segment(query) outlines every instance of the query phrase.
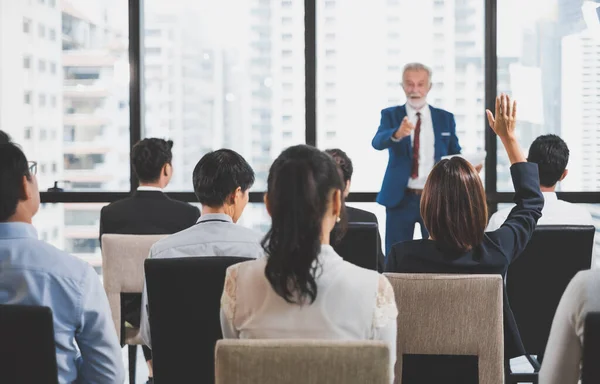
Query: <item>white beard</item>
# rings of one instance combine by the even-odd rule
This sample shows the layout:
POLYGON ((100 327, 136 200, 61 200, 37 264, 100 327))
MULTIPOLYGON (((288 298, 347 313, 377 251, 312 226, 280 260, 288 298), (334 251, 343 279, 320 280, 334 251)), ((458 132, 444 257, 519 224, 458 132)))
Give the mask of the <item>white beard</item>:
POLYGON ((425 106, 427 102, 426 99, 427 98, 414 99, 409 97, 408 99, 407 97, 407 103, 413 108, 417 110, 418 110, 425 106))

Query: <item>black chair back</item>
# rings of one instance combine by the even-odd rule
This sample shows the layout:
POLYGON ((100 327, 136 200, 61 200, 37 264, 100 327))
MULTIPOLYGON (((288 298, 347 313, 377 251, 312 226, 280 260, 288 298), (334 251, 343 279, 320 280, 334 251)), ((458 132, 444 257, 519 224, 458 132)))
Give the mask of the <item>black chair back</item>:
POLYGON ((240 257, 188 257, 167 259, 146 259, 145 264, 146 283, 148 298, 148 307, 152 347, 154 382, 158 384, 169 383, 186 383, 190 382, 207 383, 214 383, 214 358, 215 344, 222 336, 220 321, 220 301, 224 285, 226 269, 231 265, 252 259, 240 257))
POLYGON ((0 382, 7 383, 43 383, 54 384, 58 383, 58 376, 52 312, 49 307, 16 305, 0 305, 0 382))
POLYGON ((506 279, 507 295, 527 354, 542 356, 545 350, 555 312, 566 287, 577 272, 590 268, 592 255, 595 230, 594 226, 571 226, 554 225, 550 226, 538 226, 525 250, 509 267, 506 279))
POLYGON ((360 267, 377 271, 378 253, 379 247, 378 242, 379 236, 377 223, 369 222, 353 222, 348 224, 346 232, 340 240, 340 228, 336 226, 332 231, 330 236, 332 245, 335 250, 343 259, 360 267))
POLYGON ((581 384, 587 384, 600 383, 600 355, 600 312, 592 312, 587 314, 584 327, 582 370, 581 384))

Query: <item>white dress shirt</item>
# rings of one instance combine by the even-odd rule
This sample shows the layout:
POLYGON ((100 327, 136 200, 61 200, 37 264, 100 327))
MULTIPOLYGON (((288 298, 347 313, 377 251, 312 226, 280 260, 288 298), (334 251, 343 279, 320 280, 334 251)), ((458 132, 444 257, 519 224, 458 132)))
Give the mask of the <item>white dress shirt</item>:
POLYGON ((382 340, 388 343, 390 353, 390 370, 392 378, 396 354, 397 309, 393 290, 387 278, 374 271, 361 268, 345 261, 328 245, 322 245, 319 257, 319 269, 316 274, 317 296, 312 304, 299 305, 288 303, 275 292, 265 276, 266 257, 234 265, 227 270, 225 285, 221 302, 221 323, 224 338, 259 339, 299 339, 382 340))
MULTIPOLYGON (((197 224, 189 228, 164 238, 153 245, 150 251, 149 258, 207 257, 214 256, 231 256, 256 258, 262 256, 264 252, 260 242, 263 235, 253 230, 234 223, 229 215, 223 214, 203 214, 198 220, 197 224)), ((142 338, 147 346, 151 347, 151 339, 147 308, 147 292, 144 284, 144 290, 142 294, 141 318, 140 327, 142 338)))
MULTIPOLYGON (((409 178, 407 187, 413 189, 423 189, 429 174, 435 164, 434 153, 435 138, 430 108, 427 104, 419 110, 416 110, 407 103, 406 108, 407 116, 410 122, 416 127, 417 121, 417 112, 421 113, 420 139, 419 154, 419 162, 418 177, 415 179, 409 178)), ((411 145, 414 147, 415 130, 411 132, 411 145)))
MULTIPOLYGON (((545 202, 542 211, 542 215, 537 224, 540 225, 594 225, 594 222, 589 211, 582 206, 558 199, 556 192, 543 192, 545 202)), ((514 206, 500 210, 493 214, 489 221, 486 231, 493 231, 499 228, 503 224, 514 206)), ((600 261, 598 254, 600 250, 596 248, 594 240, 594 250, 592 262, 592 267, 596 267, 600 261)))
POLYGON ((158 187, 148 186, 139 186, 137 189, 137 191, 156 191, 163 192, 163 189, 158 187))
POLYGON ((586 315, 590 312, 600 312, 600 271, 595 269, 581 271, 573 278, 564 292, 554 317, 539 376, 539 384, 578 384, 580 377, 580 366, 582 357, 584 325, 586 315))

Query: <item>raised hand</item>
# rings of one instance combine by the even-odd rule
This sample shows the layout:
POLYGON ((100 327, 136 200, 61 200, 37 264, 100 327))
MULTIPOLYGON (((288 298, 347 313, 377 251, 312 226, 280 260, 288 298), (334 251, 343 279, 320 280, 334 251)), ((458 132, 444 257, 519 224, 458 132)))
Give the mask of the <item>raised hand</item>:
POLYGON ((486 112, 489 124, 492 129, 499 137, 504 138, 515 135, 516 115, 517 108, 516 101, 512 101, 508 95, 504 94, 500 94, 496 99, 495 108, 495 115, 488 109, 486 112))

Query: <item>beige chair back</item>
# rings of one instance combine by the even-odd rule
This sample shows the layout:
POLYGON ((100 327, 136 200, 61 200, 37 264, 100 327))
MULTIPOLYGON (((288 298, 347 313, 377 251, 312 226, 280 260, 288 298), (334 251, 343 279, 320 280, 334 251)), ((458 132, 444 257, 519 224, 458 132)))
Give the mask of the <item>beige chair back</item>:
POLYGON ((479 384, 504 384, 503 355, 504 351, 503 324, 503 283, 500 275, 450 275, 385 273, 392 285, 398 309, 397 356, 395 371, 396 382, 401 383, 403 354, 418 354, 473 355, 478 356, 479 384))
POLYGON ((216 347, 216 367, 215 372, 216 384, 233 384, 246 383, 279 384, 386 384, 390 384, 389 359, 389 350, 385 343, 377 341, 342 341, 320 340, 218 340, 216 347))
MULTIPOLYGON (((107 294, 113 320, 120 340, 121 336, 121 293, 141 293, 144 285, 144 261, 148 257, 150 249, 154 243, 167 235, 134 235, 104 234, 101 239, 102 243, 102 261, 104 288, 107 294)), ((135 337, 137 335, 127 335, 125 344, 139 344, 142 340, 127 340, 135 337)))

